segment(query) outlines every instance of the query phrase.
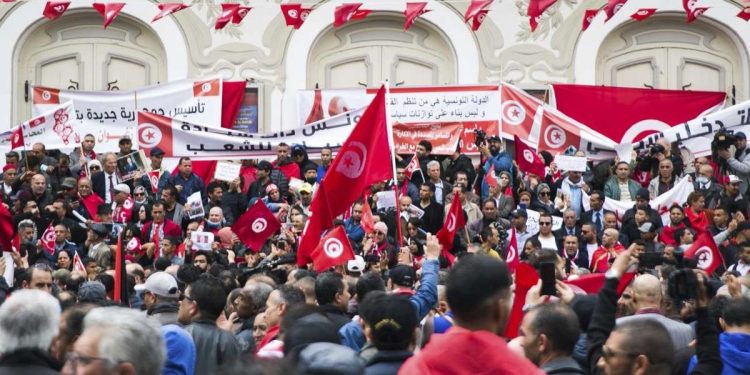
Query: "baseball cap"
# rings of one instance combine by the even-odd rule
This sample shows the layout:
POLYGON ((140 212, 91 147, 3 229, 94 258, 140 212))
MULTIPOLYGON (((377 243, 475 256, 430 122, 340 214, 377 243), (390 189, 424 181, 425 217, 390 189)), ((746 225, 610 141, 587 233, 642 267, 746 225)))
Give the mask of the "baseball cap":
POLYGON ((646 222, 642 224, 638 229, 641 233, 645 233, 654 232, 655 230, 655 226, 650 222, 646 222))
POLYGON ((738 176, 734 175, 729 175, 728 178, 728 183, 737 183, 741 182, 741 181, 738 176))
POLYGON ((97 160, 92 160, 88 163, 88 167, 91 168, 95 166, 101 169, 102 167, 102 163, 97 160))
POLYGON ((117 192, 123 192, 129 194, 131 193, 130 187, 126 184, 121 183, 116 185, 115 184, 114 190, 117 192))
POLYGON ((401 286, 411 287, 414 285, 416 278, 416 274, 413 268, 405 265, 398 265, 393 268, 389 270, 389 277, 394 284, 401 286))
POLYGON ((150 150, 149 156, 162 156, 165 154, 163 150, 158 147, 155 147, 150 150))
POLYGON ((517 209, 511 212, 511 217, 514 218, 521 217, 528 218, 528 214, 527 214, 526 210, 522 209, 517 209))
POLYGON ((101 237, 103 237, 109 234, 109 231, 105 225, 100 223, 95 223, 90 226, 90 228, 93 232, 101 237))
POLYGON ((737 132, 733 134, 735 135, 735 137, 739 139, 747 139, 745 133, 743 132, 737 132))
POLYGON ((308 183, 304 183, 300 186, 299 191, 300 193, 304 192, 309 194, 312 193, 312 186, 308 183))
POLYGON ((302 154, 305 152, 305 148, 302 145, 296 144, 294 145, 291 147, 292 154, 302 154))
POLYGON ((364 272, 365 267, 366 265, 365 261, 363 257, 359 255, 355 255, 355 259, 347 261, 347 271, 350 272, 364 272))
POLYGON ((171 274, 164 272, 156 272, 149 277, 146 282, 135 286, 135 291, 148 291, 158 296, 172 298, 177 298, 179 295, 179 288, 176 279, 171 274))
POLYGON ((126 136, 119 139, 118 144, 120 145, 128 143, 132 143, 132 141, 130 137, 129 137, 126 136))
POLYGON ((81 285, 78 292, 79 302, 89 302, 98 303, 106 301, 106 289, 103 283, 96 281, 89 281, 81 285))
POLYGON ((650 199, 650 195, 648 190, 644 188, 640 188, 642 189, 639 189, 636 195, 637 200, 638 198, 646 200, 648 200, 650 199))
POLYGON ((68 177, 64 179, 61 185, 61 187, 71 189, 76 187, 76 181, 75 179, 71 177, 68 177))

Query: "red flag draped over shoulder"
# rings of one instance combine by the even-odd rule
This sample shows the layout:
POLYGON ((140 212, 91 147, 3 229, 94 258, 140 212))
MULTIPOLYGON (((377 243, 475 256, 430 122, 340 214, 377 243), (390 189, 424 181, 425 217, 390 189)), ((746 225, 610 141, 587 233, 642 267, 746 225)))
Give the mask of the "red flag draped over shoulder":
POLYGON ((83 204, 92 220, 96 221, 97 211, 98 206, 104 203, 104 200, 96 194, 92 192, 91 194, 85 197, 81 196, 80 199, 81 203, 83 204))
POLYGON ((311 261, 311 254, 320 240, 322 232, 332 228, 334 219, 345 212, 361 195, 364 190, 374 183, 393 178, 393 174, 390 161, 392 157, 389 147, 386 119, 385 88, 381 87, 338 153, 316 192, 311 203, 311 215, 308 220, 307 226, 300 243, 297 260, 298 265, 305 265, 311 261))

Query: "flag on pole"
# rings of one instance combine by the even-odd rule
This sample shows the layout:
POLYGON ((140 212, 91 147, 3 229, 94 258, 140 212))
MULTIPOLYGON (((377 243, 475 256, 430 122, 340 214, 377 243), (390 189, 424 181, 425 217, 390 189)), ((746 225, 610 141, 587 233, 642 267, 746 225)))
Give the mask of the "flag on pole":
POLYGON ((416 152, 413 157, 405 169, 405 174, 408 179, 411 179, 412 176, 415 171, 419 170, 421 171, 419 162, 416 152))
POLYGON ((407 2, 405 11, 404 12, 405 17, 404 26, 405 31, 409 29, 413 24, 416 18, 430 11, 425 9, 427 2, 407 2))
POLYGON ((54 226, 50 223, 44 232, 41 239, 42 244, 46 252, 51 256, 55 256, 55 241, 56 237, 54 231, 54 226))
POLYGON ((454 194, 448 214, 445 219, 443 227, 437 232, 436 236, 442 247, 441 254, 443 256, 448 260, 448 265, 452 264, 455 258, 451 252, 457 231, 463 228, 466 224, 458 191, 454 194))
POLYGON ((54 20, 58 18, 63 15, 63 14, 68 8, 70 4, 70 1, 51 0, 46 3, 45 8, 43 12, 43 15, 50 20, 54 20))
POLYGON ((160 12, 153 18, 151 22, 156 21, 168 15, 173 14, 190 6, 180 3, 163 3, 158 5, 160 12))
POLYGON ((723 264, 723 259, 714 240, 712 235, 707 231, 702 231, 697 234, 693 243, 684 253, 684 257, 688 259, 692 259, 697 261, 697 268, 703 270, 710 276, 719 266, 723 264))
POLYGON ((365 194, 362 204, 362 212, 361 216, 360 223, 365 233, 369 234, 373 233, 374 229, 374 221, 372 211, 370 206, 368 202, 368 196, 369 195, 365 194))
POLYGON ((11 134, 11 138, 10 140, 11 145, 11 149, 14 149, 19 148, 24 146, 24 137, 23 126, 19 126, 15 128, 11 134))
POLYGON ((104 17, 104 22, 103 27, 106 29, 114 20, 120 12, 125 5, 125 3, 93 3, 94 9, 104 17))
POLYGON ((516 230, 514 225, 511 225, 511 233, 508 244, 505 257, 505 261, 507 265, 510 272, 514 274, 518 267, 519 261, 519 255, 516 230))
POLYGON ((514 134, 515 158, 520 170, 526 173, 534 174, 543 179, 546 174, 545 164, 532 148, 515 135, 514 134))
POLYGON ((79 255, 77 249, 74 253, 73 258, 73 270, 76 271, 81 272, 86 277, 87 273, 85 266, 82 261, 79 255))
POLYGON ((311 214, 299 245, 297 260, 300 267, 312 261, 311 254, 319 242, 322 232, 332 228, 334 219, 348 210, 351 205, 361 197, 362 193, 374 183, 394 178, 391 166, 387 161, 392 158, 389 146, 386 118, 385 87, 382 86, 344 143, 314 195, 310 208, 311 214))
POLYGON ((279 221, 262 200, 258 199, 233 225, 231 229, 246 246, 251 250, 256 253, 261 250, 262 246, 268 238, 282 227, 279 221))

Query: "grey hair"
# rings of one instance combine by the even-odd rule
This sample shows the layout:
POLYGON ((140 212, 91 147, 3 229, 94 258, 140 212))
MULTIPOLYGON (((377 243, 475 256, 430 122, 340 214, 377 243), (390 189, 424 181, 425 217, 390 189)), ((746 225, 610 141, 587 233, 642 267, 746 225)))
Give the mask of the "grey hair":
POLYGON ((55 298, 48 293, 38 290, 25 289, 14 292, 0 308, 0 353, 7 354, 20 349, 37 349, 44 352, 48 351, 54 337, 58 332, 61 310, 59 303, 55 298))
POLYGON ((426 166, 428 169, 432 167, 432 166, 436 166, 440 167, 440 162, 439 162, 436 160, 430 160, 432 161, 428 162, 426 166))
POLYGON ((264 307, 268 298, 273 290, 273 289, 270 285, 263 283, 258 283, 245 287, 244 289, 249 295, 256 309, 260 309, 264 307))
POLYGON ((94 329, 103 330, 97 349, 99 357, 104 358, 111 365, 127 362, 133 365, 137 374, 146 375, 161 375, 166 356, 166 347, 159 326, 145 315, 137 311, 115 306, 97 308, 88 313, 84 320, 84 330, 94 329))

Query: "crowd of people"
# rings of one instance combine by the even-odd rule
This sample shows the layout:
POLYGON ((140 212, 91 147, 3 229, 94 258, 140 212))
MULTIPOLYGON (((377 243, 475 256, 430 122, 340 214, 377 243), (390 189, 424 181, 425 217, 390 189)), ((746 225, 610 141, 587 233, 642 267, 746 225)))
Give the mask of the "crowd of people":
MULTIPOLYGON (((546 150, 539 153, 547 168, 544 177, 521 171, 504 141, 495 135, 478 145, 480 156, 433 155, 431 142, 420 141, 415 155, 396 156, 396 178, 373 185, 334 225, 344 227, 356 259, 321 272, 296 265, 296 254, 315 193, 335 158, 334 150, 322 149, 316 163, 302 145, 279 144, 275 161, 243 160, 238 178, 227 182, 194 170, 191 158, 180 158, 174 171, 164 171, 162 149, 145 150, 152 172, 129 171, 128 178, 118 170, 118 160, 134 153, 130 139, 119 139, 119 152, 98 153, 94 137, 88 134, 70 154, 36 144, 24 153, 7 152, 2 175, 2 199, 14 231, 0 263, 0 374, 245 374, 543 374, 747 374, 750 347, 750 227, 747 196, 750 179, 750 151, 743 133, 736 133, 737 144, 710 157, 694 157, 688 150, 662 140, 628 160, 588 161, 586 171, 561 171, 546 150), (248 208, 261 200, 282 225, 260 248, 249 247, 231 230, 248 208), (719 248, 723 263, 709 275, 685 254, 697 236, 707 232, 719 248), (448 251, 437 236, 454 201, 461 206, 466 225, 458 230, 448 251), (685 178, 694 186, 686 202, 677 202, 662 213, 649 204, 685 178), (590 293, 570 281, 596 277, 601 284, 590 293), (625 202, 631 207, 623 213, 606 210, 606 200, 625 202), (188 199, 197 192, 202 199, 202 215, 188 199), (522 266, 543 277, 528 284, 522 266), (555 271, 551 285, 541 270, 551 264, 555 271), (196 233, 211 233, 212 243, 198 243, 196 233), (510 264, 516 248, 521 265, 510 264), (397 190, 395 205, 384 197, 397 190), (408 167, 413 156, 419 167, 408 167)), ((584 150, 571 150, 572 155, 586 157, 584 150)))

